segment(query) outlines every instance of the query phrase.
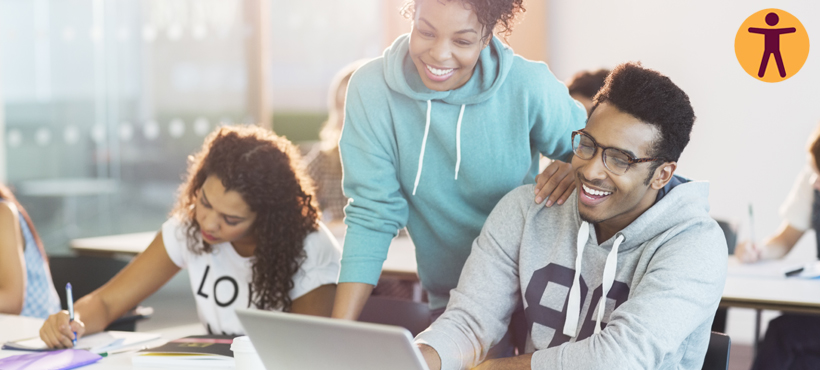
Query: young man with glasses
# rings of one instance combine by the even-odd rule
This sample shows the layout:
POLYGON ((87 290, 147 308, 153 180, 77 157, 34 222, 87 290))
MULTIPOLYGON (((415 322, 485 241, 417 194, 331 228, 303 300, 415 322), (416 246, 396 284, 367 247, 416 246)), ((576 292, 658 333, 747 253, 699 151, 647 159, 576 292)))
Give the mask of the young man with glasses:
POLYGON ((598 94, 586 127, 572 134, 574 157, 572 161, 576 190, 564 206, 547 208, 532 202, 533 186, 523 186, 507 194, 494 209, 477 238, 445 313, 427 330, 416 338, 430 369, 554 369, 701 369, 708 344, 712 320, 720 299, 725 279, 727 258, 725 237, 708 213, 708 183, 688 180, 674 174, 679 156, 687 144, 695 116, 686 94, 666 77, 632 62, 615 68, 598 94), (523 300, 528 325, 527 354, 482 362, 487 351, 507 330, 509 318, 519 300, 523 300))

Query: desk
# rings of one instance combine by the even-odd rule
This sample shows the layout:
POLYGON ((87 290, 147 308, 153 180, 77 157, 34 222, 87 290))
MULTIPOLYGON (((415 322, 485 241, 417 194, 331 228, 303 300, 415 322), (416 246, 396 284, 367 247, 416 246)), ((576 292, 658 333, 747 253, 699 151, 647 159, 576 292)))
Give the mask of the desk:
POLYGON ((81 254, 112 256, 115 254, 122 254, 134 256, 144 251, 157 235, 157 231, 144 232, 87 238, 73 239, 70 242, 70 247, 81 254))
MULTIPOLYGON (((117 254, 134 256, 144 251, 156 235, 156 231, 86 238, 70 240, 70 247, 81 254, 112 257, 117 254)), ((392 242, 386 259, 383 265, 383 275, 388 277, 415 282, 413 296, 414 301, 421 301, 421 287, 418 283, 417 266, 415 255, 415 247, 407 235, 394 238, 392 242)), ((344 241, 344 232, 343 225, 329 227, 341 246, 344 241)))
POLYGON ((750 308, 760 310, 770 310, 791 312, 795 313, 820 314, 820 280, 810 280, 793 278, 789 279, 783 278, 778 279, 735 276, 729 275, 727 279, 720 305, 724 307, 735 307, 750 308))
MULTIPOLYGON (((39 330, 44 320, 11 315, 0 314, 0 325, 3 329, 0 333, 0 341, 4 343, 7 341, 39 336, 39 330)), ((191 335, 198 335, 207 334, 205 328, 199 323, 152 331, 151 332, 162 334, 162 338, 149 342, 140 344, 139 347, 147 346, 152 347, 161 345, 171 340, 191 335)), ((133 369, 131 358, 134 352, 127 352, 109 356, 93 364, 82 367, 84 369, 133 369)), ((13 355, 29 353, 32 352, 0 350, 0 358, 8 357, 13 355)))
MULTIPOLYGON (((112 256, 116 254, 122 254, 134 256, 144 251, 157 235, 156 231, 145 232, 76 239, 70 241, 71 248, 81 254, 86 254, 112 256)), ((415 258, 415 248, 409 237, 401 236, 393 239, 387 257, 383 265, 383 273, 406 280, 418 280, 417 274, 417 266, 415 258)), ((343 245, 344 237, 337 236, 338 244, 343 245)))
POLYGON ((774 310, 794 313, 815 314, 820 314, 820 279, 786 278, 781 272, 793 266, 793 262, 773 261, 750 265, 743 265, 733 256, 729 257, 727 280, 719 307, 735 307, 756 309, 756 316, 754 346, 756 352, 760 336, 761 310, 774 310))

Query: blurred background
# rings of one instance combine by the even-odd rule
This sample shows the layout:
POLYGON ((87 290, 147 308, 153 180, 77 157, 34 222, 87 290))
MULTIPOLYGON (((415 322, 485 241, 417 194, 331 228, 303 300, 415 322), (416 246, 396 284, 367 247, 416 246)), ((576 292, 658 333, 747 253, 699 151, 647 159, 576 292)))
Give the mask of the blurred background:
POLYGON ((3 105, 3 180, 14 187, 22 203, 26 205, 50 254, 68 253, 68 241, 72 238, 152 230, 156 230, 166 217, 186 166, 186 157, 200 147, 204 136, 221 123, 276 123, 276 131, 298 142, 315 140, 326 113, 326 89, 336 70, 353 60, 378 56, 385 45, 384 24, 379 20, 385 5, 375 0, 336 1, 146 0, 1 0, 0 5, 0 89, 3 105))
MULTIPOLYGON (((354 60, 378 57, 397 35, 409 31, 409 23, 399 15, 400 0, 11 0, 0 1, 0 180, 12 186, 30 213, 50 254, 69 254, 68 241, 74 238, 155 230, 164 222, 186 166, 186 157, 199 147, 204 136, 219 124, 259 122, 305 147, 318 140, 319 127, 327 116, 327 89, 336 71, 354 60)), ((630 59, 665 73, 689 94, 698 117, 690 143, 680 160, 678 173, 711 183, 712 216, 730 221, 740 229, 742 240, 749 228, 747 205, 754 204, 757 237, 772 234, 780 222, 777 211, 806 159, 806 139, 820 120, 820 62, 812 52, 799 74, 781 83, 764 83, 745 74, 734 54, 734 39, 739 27, 748 16, 772 5, 762 0, 663 2, 649 0, 589 1, 526 0, 527 14, 509 41, 516 52, 530 59, 546 61, 561 81, 584 69, 610 68, 630 59)), ((820 40, 820 2, 785 1, 776 5, 801 20, 811 40, 820 40)), ((799 259, 813 256, 814 237, 806 236, 793 254, 799 259)))

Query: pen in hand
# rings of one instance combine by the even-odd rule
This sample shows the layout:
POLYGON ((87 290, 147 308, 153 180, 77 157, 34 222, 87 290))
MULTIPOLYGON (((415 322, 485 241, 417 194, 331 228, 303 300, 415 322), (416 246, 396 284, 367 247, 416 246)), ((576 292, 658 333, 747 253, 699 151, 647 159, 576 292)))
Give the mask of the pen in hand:
POLYGON ((749 245, 754 252, 755 250, 756 260, 762 260, 762 253, 761 249, 757 246, 755 238, 754 228, 754 224, 753 209, 752 203, 749 203, 748 209, 749 219, 749 245))
POLYGON ((750 239, 753 243, 755 241, 754 238, 754 228, 753 209, 752 205, 750 202, 748 210, 749 216, 749 223, 750 221, 749 227, 750 239))
MULTIPOLYGON (((74 318, 73 297, 72 291, 72 287, 70 283, 66 283, 66 298, 69 314, 69 323, 73 322, 74 318)), ((77 343, 77 336, 76 331, 73 331, 74 336, 72 342, 75 347, 77 343)))

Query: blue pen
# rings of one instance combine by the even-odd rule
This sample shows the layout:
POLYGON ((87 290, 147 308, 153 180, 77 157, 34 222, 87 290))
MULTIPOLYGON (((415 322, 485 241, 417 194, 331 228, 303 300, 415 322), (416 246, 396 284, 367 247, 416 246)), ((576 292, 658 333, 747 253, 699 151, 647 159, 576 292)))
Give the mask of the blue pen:
MULTIPOLYGON (((74 315, 73 300, 72 287, 70 283, 66 283, 66 299, 71 323, 74 319, 74 315)), ((74 337, 72 341, 75 347, 77 343, 77 336, 76 331, 73 331, 74 337)))

